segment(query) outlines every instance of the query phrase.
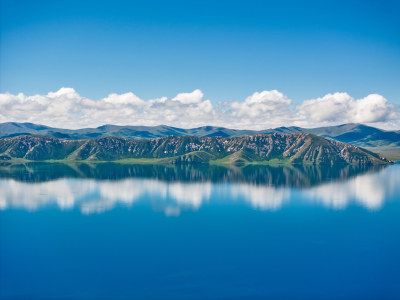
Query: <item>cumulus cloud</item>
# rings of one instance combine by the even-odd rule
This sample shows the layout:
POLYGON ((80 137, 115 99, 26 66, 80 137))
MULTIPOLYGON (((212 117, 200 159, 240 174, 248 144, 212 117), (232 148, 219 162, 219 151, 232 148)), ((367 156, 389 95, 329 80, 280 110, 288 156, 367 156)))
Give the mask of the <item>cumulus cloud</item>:
POLYGON ((371 123, 384 122, 399 119, 400 117, 398 112, 394 104, 390 104, 383 96, 376 94, 371 94, 364 98, 356 100, 347 93, 335 93, 333 94, 328 94, 320 98, 306 100, 296 107, 297 113, 296 120, 297 124, 302 125, 315 124, 330 125, 340 123, 371 123))
POLYGON ((252 95, 246 98, 244 102, 233 102, 229 105, 234 109, 232 115, 236 117, 260 117, 260 116, 264 117, 269 114, 274 114, 277 112, 286 112, 291 102, 285 95, 276 90, 270 91, 256 92, 252 95))
POLYGON ((230 109, 228 115, 223 116, 231 123, 242 128, 249 128, 262 129, 280 126, 284 125, 291 121, 292 111, 290 110, 291 100, 284 94, 276 90, 257 92, 246 98, 244 102, 236 102, 227 103, 230 109))
POLYGON ((16 95, 9 93, 0 94, 0 122, 29 122, 42 124, 55 127, 70 128, 95 127, 106 124, 125 125, 146 125, 150 126, 163 124, 177 127, 190 128, 207 125, 223 126, 232 128, 263 129, 290 125, 309 127, 340 124, 349 122, 375 124, 383 128, 400 128, 400 116, 398 108, 382 96, 377 94, 372 94, 360 99, 355 99, 346 93, 340 93, 328 94, 319 98, 306 100, 296 106, 292 102, 285 94, 276 90, 256 92, 242 101, 229 101, 218 103, 212 103, 209 99, 205 99, 203 92, 197 89, 191 92, 179 93, 174 98, 163 97, 147 100, 141 99, 132 92, 121 94, 111 94, 99 100, 90 99, 82 96, 72 88, 61 88, 60 90, 43 95, 36 95, 28 96, 21 93, 16 95))

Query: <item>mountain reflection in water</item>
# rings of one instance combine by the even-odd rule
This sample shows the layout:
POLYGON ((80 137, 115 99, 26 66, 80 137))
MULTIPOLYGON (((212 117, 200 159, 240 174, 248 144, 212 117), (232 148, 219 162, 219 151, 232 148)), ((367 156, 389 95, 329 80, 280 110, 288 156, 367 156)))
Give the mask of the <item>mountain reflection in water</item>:
POLYGON ((206 203, 245 203, 256 209, 263 210, 277 210, 296 201, 321 205, 334 209, 343 209, 352 204, 360 205, 370 210, 376 210, 382 207, 387 196, 399 192, 399 177, 394 174, 399 172, 399 165, 370 167, 340 166, 335 167, 307 165, 229 167, 201 165, 190 166, 132 165, 111 163, 99 164, 63 164, 32 163, 28 164, 5 164, 0 167, 0 209, 17 208, 35 210, 54 205, 61 209, 79 208, 81 212, 87 214, 104 212, 120 205, 131 206, 137 203, 149 202, 155 211, 162 211, 167 215, 179 215, 182 210, 196 210, 206 203))

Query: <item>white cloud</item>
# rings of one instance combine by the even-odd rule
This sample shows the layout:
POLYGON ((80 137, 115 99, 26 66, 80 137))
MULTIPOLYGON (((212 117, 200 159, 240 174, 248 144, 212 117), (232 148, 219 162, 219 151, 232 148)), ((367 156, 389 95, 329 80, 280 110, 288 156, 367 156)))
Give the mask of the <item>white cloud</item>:
POLYGON ((362 99, 357 100, 351 113, 354 113, 353 118, 354 122, 366 123, 377 122, 382 122, 388 120, 392 120, 396 118, 395 108, 393 104, 389 104, 386 99, 382 96, 378 94, 371 94, 366 97, 362 99))
POLYGON ((337 93, 333 94, 328 94, 321 98, 306 100, 304 102, 297 106, 298 113, 301 119, 307 120, 309 118, 316 122, 327 122, 334 121, 338 119, 344 120, 347 113, 350 109, 350 104, 354 99, 346 93, 337 93))
POLYGON ((257 117, 261 116, 265 117, 265 114, 273 114, 277 112, 286 111, 291 103, 291 100, 281 93, 276 90, 271 91, 256 92, 252 95, 246 98, 244 102, 233 102, 230 104, 233 109, 232 114, 236 117, 257 117))
POLYGON ((328 94, 320 98, 314 99, 306 100, 296 107, 297 113, 296 122, 300 125, 310 125, 314 124, 323 125, 331 125, 341 123, 372 123, 392 121, 400 118, 399 112, 396 109, 395 105, 389 103, 383 96, 376 94, 371 94, 364 98, 356 100, 346 93, 335 93, 333 94, 328 94))
POLYGON ((226 122, 228 124, 234 124, 235 127, 248 129, 264 129, 274 127, 283 126, 291 122, 293 111, 290 109, 291 101, 286 95, 276 90, 257 92, 248 97, 242 102, 235 101, 225 103, 230 108, 222 117, 226 122))
POLYGON ((177 101, 183 104, 194 104, 202 102, 203 97, 204 95, 202 91, 198 89, 197 89, 190 93, 179 93, 176 97, 171 100, 176 101, 177 101))
POLYGON ((163 97, 155 99, 143 100, 131 92, 123 94, 111 94, 101 100, 94 100, 81 96, 73 88, 61 88, 60 90, 43 95, 28 96, 21 93, 16 95, 8 93, 0 94, 0 122, 29 122, 42 124, 55 127, 70 128, 95 127, 106 124, 125 125, 159 125, 163 124, 177 127, 190 128, 207 125, 223 126, 232 128, 263 129, 290 125, 309 127, 340 124, 352 122, 372 124, 388 129, 400 128, 400 115, 397 107, 382 96, 377 94, 372 94, 360 99, 355 99, 346 93, 340 93, 328 94, 319 98, 306 100, 294 107, 291 101, 286 95, 276 90, 256 92, 242 101, 230 101, 213 104, 209 99, 205 99, 202 91, 198 89, 188 93, 180 93, 172 98, 163 97))

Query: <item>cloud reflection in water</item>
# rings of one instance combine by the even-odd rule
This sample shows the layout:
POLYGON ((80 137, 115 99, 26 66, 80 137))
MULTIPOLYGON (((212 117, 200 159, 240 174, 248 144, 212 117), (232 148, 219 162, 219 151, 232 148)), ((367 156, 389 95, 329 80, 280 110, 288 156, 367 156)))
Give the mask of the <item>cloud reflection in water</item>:
POLYGON ((77 207, 85 214, 100 213, 111 209, 118 205, 131 206, 135 203, 149 201, 155 210, 162 210, 167 215, 179 215, 182 210, 197 210, 208 201, 217 203, 221 199, 229 199, 233 201, 244 201, 255 209, 272 211, 280 209, 291 202, 293 193, 298 193, 303 201, 310 201, 334 209, 343 209, 352 204, 358 204, 370 210, 376 210, 382 207, 386 198, 396 192, 400 185, 399 178, 392 172, 398 172, 400 166, 396 165, 376 172, 362 174, 343 180, 328 181, 304 188, 298 187, 272 186, 274 185, 239 182, 185 181, 166 181, 155 179, 131 177, 119 180, 107 180, 64 178, 36 183, 29 183, 18 181, 14 179, 0 179, 0 209, 20 208, 32 211, 48 206, 55 205, 61 209, 65 210, 77 207))

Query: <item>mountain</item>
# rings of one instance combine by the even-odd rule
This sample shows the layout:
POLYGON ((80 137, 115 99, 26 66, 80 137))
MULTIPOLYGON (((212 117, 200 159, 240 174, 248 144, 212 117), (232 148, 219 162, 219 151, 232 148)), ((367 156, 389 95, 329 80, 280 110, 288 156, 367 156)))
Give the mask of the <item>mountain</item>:
POLYGON ((6 123, 0 123, 0 138, 4 138, 25 135, 42 135, 71 140, 88 139, 103 137, 118 137, 134 139, 151 139, 168 136, 193 136, 212 137, 216 136, 225 137, 238 137, 259 134, 288 133, 305 132, 321 136, 330 139, 347 143, 370 150, 388 158, 395 160, 400 160, 400 131, 388 131, 360 124, 345 124, 337 126, 321 127, 317 128, 285 127, 281 127, 257 131, 255 130, 241 130, 212 126, 206 126, 189 129, 184 129, 162 125, 158 126, 127 126, 105 125, 95 128, 86 128, 73 130, 56 128, 30 123, 23 123, 10 122, 6 123))
POLYGON ((257 131, 253 130, 244 130, 230 129, 221 127, 209 126, 187 129, 177 128, 163 125, 157 126, 127 126, 105 125, 95 128, 87 128, 74 130, 55 128, 29 123, 21 123, 9 122, 0 124, 0 138, 10 137, 24 135, 43 135, 72 140, 97 138, 98 137, 119 137, 137 139, 149 139, 167 136, 194 136, 211 137, 215 136, 228 137, 246 136, 258 134, 287 133, 305 132, 313 134, 362 147, 400 147, 400 131, 387 131, 372 127, 360 124, 347 124, 336 126, 313 128, 289 127, 282 127, 257 131))
POLYGON ((393 146, 400 147, 400 131, 387 131, 364 125, 360 124, 346 124, 337 126, 324 127, 309 129, 302 129, 301 131, 310 133, 344 142, 363 147, 372 147, 393 146))
POLYGON ((177 128, 164 125, 154 126, 127 126, 105 125, 95 128, 85 128, 76 130, 56 128, 30 123, 24 123, 8 122, 0 124, 0 138, 10 137, 24 135, 44 135, 58 138, 74 140, 81 139, 88 139, 100 137, 119 137, 137 139, 148 139, 169 136, 202 136, 206 137, 219 136, 225 137, 253 135, 261 132, 251 130, 243 130, 229 129, 221 127, 209 126, 205 126, 196 128, 188 129, 177 128))
POLYGON ((58 160, 81 161, 95 161, 140 160, 146 162, 185 163, 221 163, 238 164, 276 162, 320 164, 349 164, 366 165, 385 164, 390 162, 370 151, 344 143, 327 139, 308 133, 293 133, 287 134, 275 133, 236 137, 209 137, 187 136, 169 136, 153 139, 143 139, 139 140, 116 137, 106 137, 82 140, 74 140, 60 139, 47 136, 27 135, 0 139, 0 160, 22 159, 32 161, 58 160))

